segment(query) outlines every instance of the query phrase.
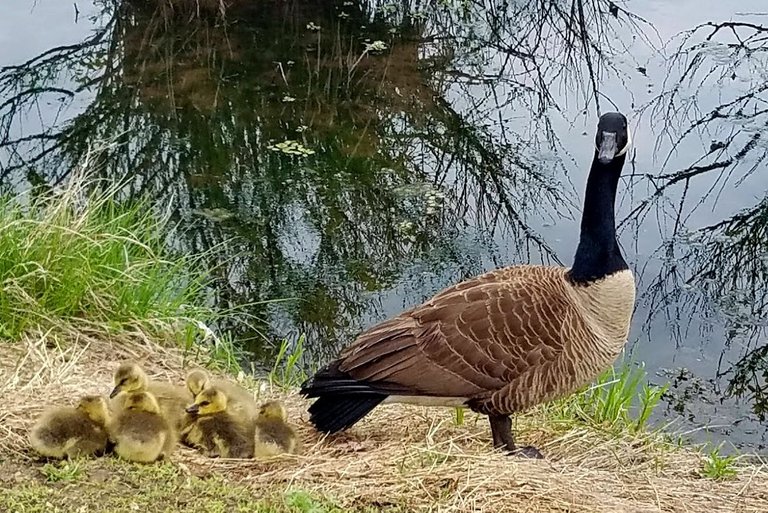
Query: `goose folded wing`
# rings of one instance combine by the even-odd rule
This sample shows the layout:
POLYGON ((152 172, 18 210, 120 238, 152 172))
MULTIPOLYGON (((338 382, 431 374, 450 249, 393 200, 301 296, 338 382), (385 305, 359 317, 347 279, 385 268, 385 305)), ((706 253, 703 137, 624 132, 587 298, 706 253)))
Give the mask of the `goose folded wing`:
POLYGON ((375 326, 360 335, 356 341, 343 352, 339 360, 339 369, 356 380, 384 390, 398 390, 401 394, 449 397, 471 397, 500 389, 526 373, 535 372, 549 362, 554 362, 564 351, 564 319, 574 319, 574 309, 563 293, 562 282, 551 276, 519 276, 512 280, 498 281, 484 275, 446 290, 420 306, 375 326))

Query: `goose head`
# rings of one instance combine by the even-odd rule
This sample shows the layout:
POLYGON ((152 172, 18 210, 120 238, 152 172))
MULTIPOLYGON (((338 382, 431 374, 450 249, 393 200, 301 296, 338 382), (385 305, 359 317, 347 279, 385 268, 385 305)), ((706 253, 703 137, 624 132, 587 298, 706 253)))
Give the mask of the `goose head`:
POLYGON ((156 398, 150 392, 128 392, 123 403, 123 408, 127 410, 137 411, 160 414, 160 408, 156 398))
POLYGON ((287 421, 287 413, 285 408, 281 402, 272 400, 264 403, 259 410, 258 418, 261 420, 270 420, 287 421))
POLYGON ((106 424, 108 415, 108 406, 104 397, 100 395, 89 395, 81 398, 78 403, 77 409, 85 414, 90 419, 100 424, 106 424))
POLYGON ((146 390, 148 382, 148 379, 143 369, 138 365, 131 362, 120 364, 114 375, 114 387, 110 395, 111 399, 121 392, 134 392, 146 390))
POLYGON ((602 115, 599 119, 596 137, 596 158, 602 164, 609 164, 619 157, 626 155, 631 143, 631 139, 627 120, 625 116, 617 112, 610 112, 602 115))
POLYGON ((193 396, 197 396, 200 392, 209 386, 210 382, 208 375, 204 371, 200 370, 194 370, 187 375, 186 380, 186 384, 188 389, 193 396))
POLYGON ((216 387, 208 387, 200 392, 195 398, 195 403, 186 408, 186 412, 192 415, 196 415, 201 416, 210 415, 222 412, 226 410, 228 401, 225 393, 216 387))

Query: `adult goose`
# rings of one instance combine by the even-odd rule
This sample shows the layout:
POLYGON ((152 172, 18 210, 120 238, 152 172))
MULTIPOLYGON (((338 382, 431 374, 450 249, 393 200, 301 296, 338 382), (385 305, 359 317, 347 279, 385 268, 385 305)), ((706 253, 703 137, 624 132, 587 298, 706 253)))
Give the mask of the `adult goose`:
POLYGON ((570 393, 592 380, 613 363, 626 343, 635 297, 635 282, 616 240, 614 204, 617 187, 630 142, 626 117, 618 113, 608 113, 600 117, 596 137, 596 148, 587 183, 581 223, 580 239, 572 268, 522 265, 496 269, 441 291, 426 302, 366 330, 331 363, 302 384, 301 394, 317 399, 310 407, 311 421, 320 432, 333 433, 353 425, 382 402, 402 402, 448 406, 463 405, 489 417, 494 446, 527 457, 542 457, 535 447, 516 448, 509 415, 570 393))

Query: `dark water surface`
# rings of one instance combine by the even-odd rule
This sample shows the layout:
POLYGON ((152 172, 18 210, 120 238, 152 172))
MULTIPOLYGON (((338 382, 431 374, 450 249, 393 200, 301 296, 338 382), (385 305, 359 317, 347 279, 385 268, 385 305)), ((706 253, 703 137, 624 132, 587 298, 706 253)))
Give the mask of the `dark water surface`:
MULTIPOLYGON (((765 159, 768 146, 768 17, 763 0, 646 0, 617 1, 618 13, 604 0, 520 2, 235 2, 225 22, 203 9, 199 18, 184 10, 156 12, 143 1, 98 0, 72 3, 49 0, 4 2, 0 36, 0 189, 16 191, 61 184, 87 155, 93 176, 128 182, 128 196, 150 195, 186 229, 174 242, 185 251, 201 251, 222 244, 226 260, 214 296, 221 306, 289 297, 297 300, 252 307, 269 339, 306 332, 311 358, 322 362, 364 327, 421 301, 443 287, 493 267, 523 262, 570 263, 577 242, 580 206, 598 114, 618 107, 630 117, 635 142, 617 200, 624 253, 638 276, 638 303, 630 339, 630 356, 645 363, 655 382, 672 382, 664 414, 695 437, 762 449, 766 435, 768 344, 765 332, 768 303, 768 207, 765 159)), ((252 340, 243 343, 259 358, 268 359, 274 348, 252 340)), ((241 328, 242 341, 253 334, 241 328)))

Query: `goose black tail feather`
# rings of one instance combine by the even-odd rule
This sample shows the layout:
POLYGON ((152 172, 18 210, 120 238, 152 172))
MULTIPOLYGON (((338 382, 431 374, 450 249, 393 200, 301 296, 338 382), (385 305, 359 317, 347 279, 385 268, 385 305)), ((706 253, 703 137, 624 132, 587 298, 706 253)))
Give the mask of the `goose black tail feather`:
POLYGON ((386 386, 380 387, 356 380, 345 373, 338 370, 336 362, 318 372, 302 384, 300 392, 304 396, 317 399, 309 408, 310 420, 319 431, 330 434, 347 429, 356 423, 382 402, 391 393, 386 386))
POLYGON ((363 396, 353 395, 325 396, 319 398, 309 407, 310 420, 319 431, 330 434, 345 430, 355 424, 384 400, 387 396, 382 394, 378 396, 367 395, 363 396))

